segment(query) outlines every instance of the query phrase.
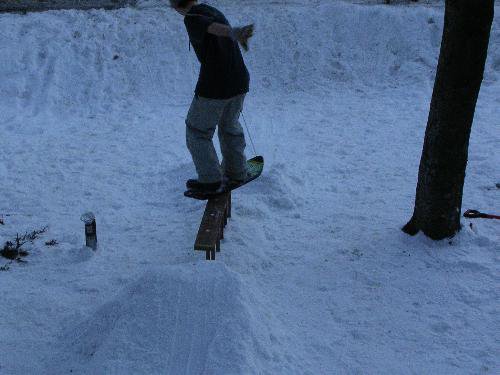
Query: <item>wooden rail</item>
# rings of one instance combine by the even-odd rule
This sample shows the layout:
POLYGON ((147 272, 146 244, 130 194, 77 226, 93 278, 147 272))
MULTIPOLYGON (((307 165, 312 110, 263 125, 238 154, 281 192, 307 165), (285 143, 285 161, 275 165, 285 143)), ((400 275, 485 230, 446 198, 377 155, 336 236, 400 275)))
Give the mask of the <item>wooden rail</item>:
POLYGON ((206 251, 206 260, 215 260, 215 253, 220 251, 220 242, 224 237, 224 229, 228 220, 231 216, 231 193, 229 192, 207 200, 206 207, 200 225, 194 246, 194 250, 201 251, 206 251))

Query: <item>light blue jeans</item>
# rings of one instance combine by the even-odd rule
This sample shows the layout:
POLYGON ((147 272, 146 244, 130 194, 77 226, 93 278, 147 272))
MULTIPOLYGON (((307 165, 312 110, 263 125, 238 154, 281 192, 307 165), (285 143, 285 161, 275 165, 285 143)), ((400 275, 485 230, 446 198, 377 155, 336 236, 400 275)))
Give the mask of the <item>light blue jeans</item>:
POLYGON ((239 118, 243 105, 245 94, 226 99, 211 99, 195 96, 191 104, 186 120, 186 142, 194 163, 200 182, 208 183, 221 181, 223 174, 232 179, 240 180, 246 178, 246 157, 244 152, 246 145, 243 129, 239 122, 239 118), (218 128, 218 134, 223 161, 221 166, 212 140, 216 128, 218 128))

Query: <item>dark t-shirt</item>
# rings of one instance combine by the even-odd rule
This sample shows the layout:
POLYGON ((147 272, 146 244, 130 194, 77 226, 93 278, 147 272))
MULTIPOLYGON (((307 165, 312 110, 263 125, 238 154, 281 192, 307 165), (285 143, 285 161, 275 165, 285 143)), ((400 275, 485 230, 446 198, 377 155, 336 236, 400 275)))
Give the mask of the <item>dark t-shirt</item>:
POLYGON ((207 32, 208 27, 215 22, 227 25, 230 24, 222 13, 216 9, 205 4, 197 4, 192 7, 185 17, 184 21, 190 41, 201 64, 200 71, 195 94, 202 97, 214 99, 225 99, 249 92, 249 74, 244 62, 238 43, 227 37, 219 37, 207 32))

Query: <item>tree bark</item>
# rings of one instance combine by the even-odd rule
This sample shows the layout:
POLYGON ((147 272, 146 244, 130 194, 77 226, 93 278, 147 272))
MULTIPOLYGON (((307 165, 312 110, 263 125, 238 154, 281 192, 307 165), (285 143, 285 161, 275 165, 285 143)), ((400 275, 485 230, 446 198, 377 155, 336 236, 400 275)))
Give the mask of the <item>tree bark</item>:
POLYGON ((403 228, 404 232, 413 235, 421 230, 430 238, 437 240, 453 236, 460 230, 460 216, 464 181, 468 155, 469 140, 477 99, 482 81, 494 11, 494 0, 446 0, 444 26, 439 59, 420 164, 413 217, 403 228))

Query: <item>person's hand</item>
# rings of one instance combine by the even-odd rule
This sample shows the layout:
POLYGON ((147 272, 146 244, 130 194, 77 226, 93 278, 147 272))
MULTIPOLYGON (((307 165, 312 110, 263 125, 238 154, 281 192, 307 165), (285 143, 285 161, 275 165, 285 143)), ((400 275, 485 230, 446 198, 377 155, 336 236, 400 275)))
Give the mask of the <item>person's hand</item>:
POLYGON ((253 35, 254 30, 254 26, 255 25, 252 24, 241 27, 238 27, 232 28, 231 34, 231 38, 236 41, 239 42, 245 51, 248 51, 248 41, 253 35))

